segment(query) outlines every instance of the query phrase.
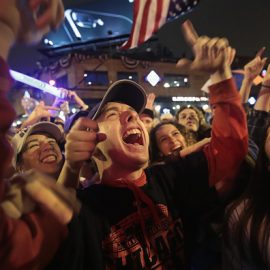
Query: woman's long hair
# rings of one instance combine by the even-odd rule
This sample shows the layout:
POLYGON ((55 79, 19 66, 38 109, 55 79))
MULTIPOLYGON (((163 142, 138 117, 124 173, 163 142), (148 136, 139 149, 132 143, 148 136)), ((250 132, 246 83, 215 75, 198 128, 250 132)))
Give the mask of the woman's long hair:
POLYGON ((180 132, 185 139, 187 134, 186 128, 174 121, 165 121, 157 124, 150 132, 150 143, 149 147, 150 161, 151 163, 156 162, 164 161, 164 157, 161 156, 160 151, 157 144, 156 136, 156 132, 164 125, 172 125, 176 127, 180 132))
POLYGON ((248 261, 248 256, 251 256, 253 263, 260 269, 270 269, 270 259, 268 256, 269 252, 270 228, 270 178, 269 159, 265 151, 265 145, 267 137, 267 132, 264 141, 264 142, 261 146, 260 150, 254 171, 252 174, 249 185, 246 191, 239 199, 229 206, 225 216, 225 222, 224 239, 225 247, 230 248, 230 243, 233 242, 240 257, 244 261, 248 261), (233 231, 230 225, 230 220, 232 217, 235 210, 241 203, 244 208, 240 213, 239 219, 236 224, 233 225, 233 231), (247 250, 249 251, 249 255, 247 254, 247 250), (248 230, 249 235, 246 234, 248 230))

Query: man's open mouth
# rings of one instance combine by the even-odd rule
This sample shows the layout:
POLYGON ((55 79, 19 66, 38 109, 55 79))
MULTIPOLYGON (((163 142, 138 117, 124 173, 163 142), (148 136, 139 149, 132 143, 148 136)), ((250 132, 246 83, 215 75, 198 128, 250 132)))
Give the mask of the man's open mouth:
POLYGON ((188 121, 187 124, 190 125, 194 125, 195 123, 195 121, 188 121))
POLYGON ((123 135, 123 141, 127 144, 131 144, 136 145, 134 144, 143 145, 143 139, 141 130, 137 128, 133 128, 126 131, 123 135))

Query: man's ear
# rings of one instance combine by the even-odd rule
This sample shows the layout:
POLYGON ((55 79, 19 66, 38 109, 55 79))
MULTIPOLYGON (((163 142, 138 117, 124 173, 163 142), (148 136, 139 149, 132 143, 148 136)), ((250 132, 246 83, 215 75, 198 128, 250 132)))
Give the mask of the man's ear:
POLYGON ((101 161, 106 161, 107 160, 103 153, 102 152, 98 147, 96 147, 94 152, 93 155, 94 157, 101 161))

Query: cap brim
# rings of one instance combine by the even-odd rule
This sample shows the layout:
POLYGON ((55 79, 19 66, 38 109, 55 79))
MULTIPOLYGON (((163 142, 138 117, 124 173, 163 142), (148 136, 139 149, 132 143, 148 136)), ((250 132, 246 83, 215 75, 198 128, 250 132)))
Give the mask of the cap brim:
POLYGON ((94 120, 99 116, 104 106, 109 102, 117 102, 129 105, 131 107, 139 114, 142 112, 146 104, 146 100, 147 100, 145 91, 140 85, 133 81, 129 80, 119 80, 115 82, 108 88, 108 89, 103 98, 100 104, 91 111, 88 116, 94 120))

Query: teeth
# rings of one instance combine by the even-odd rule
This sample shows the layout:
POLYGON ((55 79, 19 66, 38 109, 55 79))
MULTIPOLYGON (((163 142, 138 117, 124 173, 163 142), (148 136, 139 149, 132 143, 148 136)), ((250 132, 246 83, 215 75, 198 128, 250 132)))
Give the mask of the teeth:
POLYGON ((42 160, 43 163, 47 163, 51 162, 56 161, 56 157, 52 155, 50 156, 49 156, 42 160))
POLYGON ((137 134, 141 136, 141 131, 139 129, 133 128, 135 129, 131 129, 127 131, 126 131, 123 137, 124 139, 130 135, 133 134, 137 134))

